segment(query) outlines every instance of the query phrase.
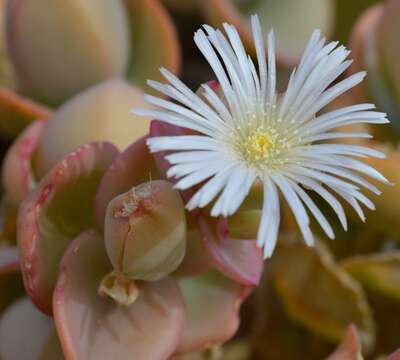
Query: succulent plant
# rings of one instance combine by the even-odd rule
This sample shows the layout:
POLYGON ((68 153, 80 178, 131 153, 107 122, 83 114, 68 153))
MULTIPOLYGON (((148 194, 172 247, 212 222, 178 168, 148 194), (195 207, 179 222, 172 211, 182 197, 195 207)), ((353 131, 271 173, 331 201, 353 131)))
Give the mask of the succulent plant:
MULTIPOLYGON (((212 218, 212 208, 219 200, 197 209, 184 207, 210 178, 178 191, 180 179, 173 162, 184 153, 167 150, 149 153, 153 138, 200 135, 199 129, 174 126, 170 115, 183 122, 198 117, 192 101, 225 109, 225 104, 218 81, 205 83, 195 94, 164 68, 161 72, 170 84, 149 81, 150 86, 179 101, 186 107, 147 95, 148 106, 141 97, 147 78, 159 79, 158 68, 163 65, 175 73, 179 67, 179 51, 173 26, 159 1, 188 16, 201 8, 203 16, 216 25, 227 20, 235 25, 251 54, 263 59, 251 40, 247 16, 257 10, 266 29, 273 26, 278 38, 278 64, 285 66, 297 62, 310 29, 320 24, 325 35, 333 34, 334 0, 312 1, 210 0, 181 2, 174 0, 65 1, 58 8, 51 0, 9 0, 0 2, 0 12, 6 13, 6 32, 0 35, 0 83, 0 136, 12 137, 25 127, 8 150, 2 169, 4 196, 0 209, 3 231, 0 238, 0 356, 1 360, 36 359, 103 359, 234 360, 255 359, 400 360, 399 337, 400 263, 398 185, 387 186, 381 196, 368 194, 376 207, 364 225, 358 217, 354 202, 342 207, 349 215, 350 231, 345 234, 331 209, 327 209, 306 185, 300 196, 315 216, 321 208, 336 234, 335 242, 328 238, 311 218, 308 224, 316 239, 313 247, 301 243, 304 230, 285 203, 275 215, 282 221, 275 253, 264 263, 262 250, 255 244, 262 218, 263 190, 256 182, 236 213, 212 218), (132 107, 159 115, 147 120, 131 114, 132 107), (168 109, 165 119, 159 107, 168 109)), ((368 83, 339 98, 321 112, 352 105, 357 99, 372 99, 395 120, 398 110, 396 83, 398 67, 392 60, 398 58, 396 35, 399 0, 388 0, 365 12, 355 27, 351 44, 356 60, 351 71, 366 67, 372 76, 368 83)), ((385 152, 387 159, 365 158, 365 162, 397 185, 399 150, 382 142, 399 138, 396 133, 375 131, 380 141, 342 138, 337 145, 354 144, 385 152)), ((242 61, 242 47, 218 54, 233 65, 227 77, 235 76, 236 54, 242 61)), ((252 150, 256 156, 269 138, 255 137, 252 150)), ((342 130, 370 131, 369 124, 349 124, 342 130)), ((218 193, 238 194, 227 187, 218 193)), ((379 184, 376 175, 369 189, 379 184)))
MULTIPOLYGON (((112 143, 102 142, 102 134, 97 139, 93 126, 87 133, 92 135, 92 141, 69 152, 68 145, 64 147, 66 154, 62 154, 63 145, 54 148, 61 155, 36 180, 33 169, 38 163, 39 148, 47 141, 41 134, 52 131, 67 133, 70 125, 84 122, 69 115, 81 113, 81 119, 96 118, 90 101, 79 99, 91 97, 89 93, 111 88, 113 95, 120 85, 124 90, 127 85, 113 81, 100 85, 67 103, 47 123, 37 122, 27 129, 16 142, 8 157, 14 166, 12 171, 5 167, 4 174, 14 174, 14 184, 26 184, 27 177, 34 181, 34 186, 20 188, 20 193, 15 196, 16 204, 23 199, 19 209, 17 235, 23 279, 27 293, 35 305, 49 316, 54 316, 55 326, 64 355, 70 359, 107 358, 113 354, 122 359, 134 354, 139 358, 163 359, 169 356, 200 351, 225 342, 233 336, 239 325, 238 312, 241 304, 260 278, 263 265, 262 256, 254 241, 244 240, 230 240, 223 224, 216 223, 202 213, 190 214, 185 211, 180 194, 162 177, 168 167, 162 154, 150 155, 145 144, 146 137, 140 138, 120 153, 112 143), (25 145, 24 157, 20 152, 25 145)), ((166 135, 184 130, 156 122, 151 124, 151 132, 166 135)), ((132 130, 131 137, 140 136, 140 130, 132 130)))
POLYGON ((157 69, 162 66, 178 73, 180 66, 180 51, 174 25, 159 0, 139 0, 91 1, 67 0, 59 7, 49 0, 31 1, 8 0, 0 3, 0 12, 5 26, 0 28, 8 48, 1 52, 2 60, 10 73, 14 74, 14 81, 5 80, 0 91, 0 113, 4 115, 1 121, 0 134, 4 137, 13 137, 32 121, 48 117, 49 110, 47 106, 56 107, 86 89, 110 78, 119 77, 124 78, 137 87, 146 88, 146 81, 149 76, 157 76, 157 69))

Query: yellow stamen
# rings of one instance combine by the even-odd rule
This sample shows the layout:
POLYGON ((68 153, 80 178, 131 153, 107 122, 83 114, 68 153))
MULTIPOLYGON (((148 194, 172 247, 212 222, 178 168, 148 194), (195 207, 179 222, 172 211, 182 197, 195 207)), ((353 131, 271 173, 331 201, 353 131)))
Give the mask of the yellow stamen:
POLYGON ((245 157, 248 161, 256 165, 261 163, 268 159, 270 154, 270 150, 274 148, 274 140, 264 129, 259 129, 251 135, 245 140, 243 144, 243 148, 245 157))

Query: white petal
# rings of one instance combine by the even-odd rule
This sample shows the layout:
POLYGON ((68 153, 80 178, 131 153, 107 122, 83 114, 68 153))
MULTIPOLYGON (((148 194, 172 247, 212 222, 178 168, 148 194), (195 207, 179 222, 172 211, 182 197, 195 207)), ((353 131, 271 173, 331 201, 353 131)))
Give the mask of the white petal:
POLYGON ((206 136, 192 135, 184 135, 182 136, 166 136, 154 137, 147 139, 147 144, 152 152, 164 151, 171 150, 212 150, 221 152, 224 148, 223 144, 211 138, 206 136))
POLYGON ((280 219, 280 206, 278 192, 276 187, 272 180, 268 179, 264 185, 264 197, 262 215, 262 220, 258 232, 258 238, 257 242, 259 246, 264 245, 264 258, 268 258, 271 257, 276 246, 279 231, 280 219))
POLYGON ((334 238, 334 233, 332 228, 326 218, 315 204, 314 202, 303 189, 294 182, 290 181, 290 182, 294 189, 302 200, 310 210, 328 237, 332 239, 334 238))
POLYGON ((201 208, 206 206, 213 200, 226 184, 226 183, 231 175, 232 174, 233 164, 229 164, 228 166, 223 167, 209 180, 195 193, 186 206, 190 211, 197 207, 201 208))
POLYGON ((307 245, 312 246, 314 243, 314 239, 309 226, 309 218, 305 209, 297 194, 293 189, 289 182, 281 175, 274 175, 273 178, 287 202, 292 211, 302 233, 304 239, 307 245))

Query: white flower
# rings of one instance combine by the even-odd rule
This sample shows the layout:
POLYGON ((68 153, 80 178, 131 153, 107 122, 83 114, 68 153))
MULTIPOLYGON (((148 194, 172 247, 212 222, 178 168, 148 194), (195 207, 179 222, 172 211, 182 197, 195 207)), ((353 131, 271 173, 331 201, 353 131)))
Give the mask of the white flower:
POLYGON ((330 238, 334 237, 333 231, 327 220, 304 189, 311 189, 324 198, 335 211, 345 229, 347 225, 343 208, 335 196, 342 198, 352 206, 364 221, 364 216, 360 203, 371 209, 375 207, 367 197, 360 192, 360 187, 364 187, 377 194, 379 190, 359 175, 363 174, 383 182, 388 182, 378 171, 356 159, 369 156, 383 158, 383 154, 373 149, 357 145, 324 143, 325 140, 353 137, 371 137, 365 133, 335 131, 340 126, 360 123, 379 124, 388 122, 384 113, 372 111, 374 104, 362 104, 349 106, 320 115, 317 114, 322 108, 337 97, 362 81, 365 76, 364 72, 357 73, 331 86, 332 82, 350 66, 352 60, 345 60, 350 52, 336 42, 326 44, 319 31, 313 32, 298 67, 293 70, 285 93, 278 96, 276 92, 276 73, 274 35, 272 31, 268 35, 268 59, 265 54, 264 41, 258 17, 254 15, 251 20, 258 64, 258 72, 247 53, 234 26, 224 24, 226 36, 220 31, 207 26, 195 33, 194 41, 211 66, 220 85, 220 94, 203 84, 205 101, 164 68, 160 70, 170 84, 149 81, 150 86, 173 99, 177 103, 146 95, 146 101, 158 108, 154 110, 133 110, 136 114, 156 118, 168 123, 197 131, 198 135, 154 137, 149 139, 147 143, 152 152, 165 151, 177 151, 166 157, 172 165, 167 176, 180 178, 175 187, 182 190, 204 183, 187 204, 188 209, 203 208, 215 199, 211 212, 212 216, 230 216, 236 212, 248 194, 255 180, 262 182, 264 191, 263 209, 258 232, 257 244, 264 247, 264 257, 270 257, 276 244, 280 220, 279 191, 293 212, 306 243, 312 246, 313 238, 309 225, 310 221, 307 208, 330 238))

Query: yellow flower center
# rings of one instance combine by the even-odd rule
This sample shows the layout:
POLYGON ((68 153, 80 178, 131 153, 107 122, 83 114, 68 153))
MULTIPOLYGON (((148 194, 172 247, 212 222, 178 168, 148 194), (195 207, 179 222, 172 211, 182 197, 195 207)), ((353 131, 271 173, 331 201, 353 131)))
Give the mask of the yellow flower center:
POLYGON ((266 163, 266 162, 271 156, 274 151, 275 145, 275 137, 264 129, 259 127, 257 130, 245 138, 242 143, 241 149, 242 155, 248 163, 257 166, 257 167, 266 163))
POLYGON ((266 166, 272 168, 278 167, 287 162, 285 155, 286 151, 291 147, 287 140, 279 135, 275 128, 269 127, 261 126, 254 130, 250 131, 246 134, 242 132, 238 131, 233 144, 235 149, 240 157, 249 165, 261 169, 265 169, 266 166))

